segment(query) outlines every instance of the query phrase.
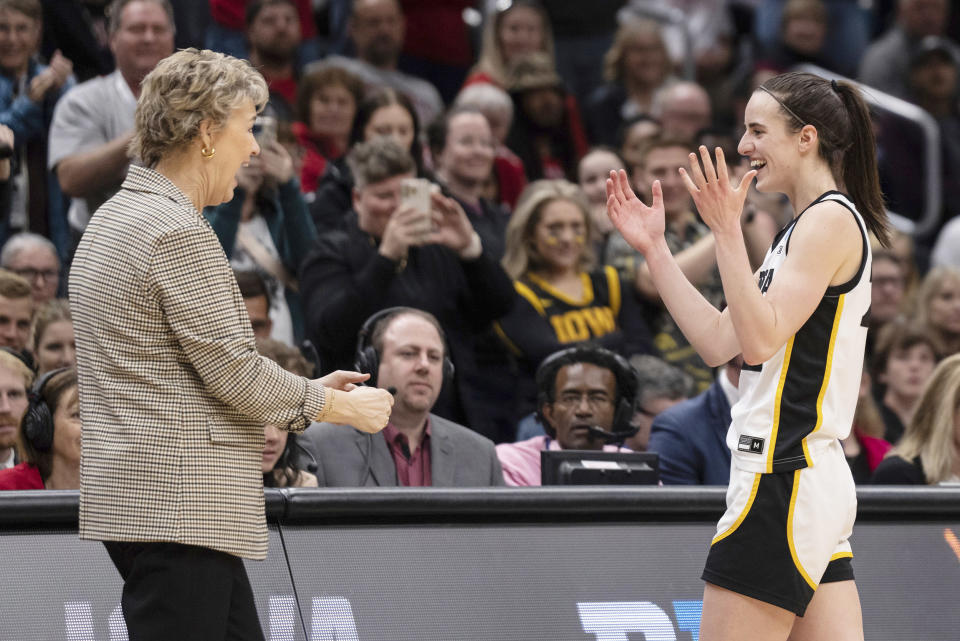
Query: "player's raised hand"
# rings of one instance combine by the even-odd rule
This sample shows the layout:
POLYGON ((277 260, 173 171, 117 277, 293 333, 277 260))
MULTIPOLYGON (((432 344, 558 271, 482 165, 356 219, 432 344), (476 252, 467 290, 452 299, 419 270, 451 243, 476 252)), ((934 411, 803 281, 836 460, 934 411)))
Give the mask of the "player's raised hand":
POLYGON ((608 216, 615 227, 632 247, 645 255, 664 234, 665 228, 665 217, 661 184, 658 180, 654 182, 652 188, 652 205, 648 207, 635 194, 629 184, 626 172, 622 170, 612 171, 606 182, 608 216))
POLYGON ((694 152, 689 154, 691 169, 688 173, 682 166, 679 171, 703 221, 715 233, 733 229, 739 230, 741 214, 751 181, 757 174, 757 170, 749 170, 742 178, 738 186, 734 188, 729 181, 729 174, 722 149, 717 147, 715 151, 717 163, 715 167, 706 146, 700 145, 700 160, 694 152), (704 166, 701 170, 701 159, 704 166))

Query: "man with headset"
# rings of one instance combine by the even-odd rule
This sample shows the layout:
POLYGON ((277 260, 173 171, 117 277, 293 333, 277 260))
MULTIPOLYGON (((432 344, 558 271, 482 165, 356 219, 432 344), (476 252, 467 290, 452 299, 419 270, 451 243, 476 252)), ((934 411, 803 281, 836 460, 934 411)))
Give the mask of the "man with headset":
POLYGON ((626 360, 611 351, 599 347, 581 346, 558 351, 547 357, 539 366, 535 377, 537 388, 537 418, 544 426, 547 436, 538 436, 512 444, 498 444, 496 448, 507 486, 541 486, 541 450, 595 450, 616 451, 621 448, 610 443, 623 441, 637 432, 629 424, 635 409, 637 394, 637 375, 626 360))
POLYGON ((396 398, 386 429, 377 434, 368 434, 343 425, 315 422, 297 440, 315 461, 319 487, 390 486, 473 487, 503 485, 503 476, 492 442, 467 428, 430 413, 438 397, 444 381, 454 376, 453 365, 448 357, 442 328, 433 314, 408 307, 396 307, 383 310, 370 317, 360 330, 356 356, 356 369, 371 376, 367 384, 390 390, 396 398))

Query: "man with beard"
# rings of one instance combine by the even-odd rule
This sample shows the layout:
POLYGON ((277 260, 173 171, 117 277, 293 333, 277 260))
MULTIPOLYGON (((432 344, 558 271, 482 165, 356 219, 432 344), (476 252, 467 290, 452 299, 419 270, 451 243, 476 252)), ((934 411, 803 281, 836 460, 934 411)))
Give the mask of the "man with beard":
POLYGON ((339 56, 332 56, 307 67, 307 73, 318 66, 334 65, 340 67, 361 78, 368 89, 388 87, 405 94, 413 103, 420 123, 426 124, 431 122, 443 112, 444 105, 439 93, 431 83, 398 70, 398 62, 405 35, 405 20, 398 0, 354 0, 348 26, 348 32, 356 53, 356 59, 339 56))
POLYGON ((0 352, 0 469, 12 468, 16 462, 16 446, 22 418, 26 411, 28 404, 27 391, 33 383, 33 373, 22 360, 4 348, 0 352))
POLYGON ((626 360, 614 353, 600 347, 582 346, 559 351, 544 359, 536 374, 538 401, 537 417, 548 434, 515 443, 503 443, 496 446, 506 484, 513 486, 541 486, 541 452, 547 450, 593 450, 616 451, 621 448, 606 444, 603 437, 594 433, 592 427, 609 433, 627 430, 636 406, 638 381, 636 373, 626 360))
POLYGON ((466 428, 430 413, 439 395, 444 380, 453 377, 453 366, 448 357, 442 328, 433 314, 408 307, 393 307, 376 313, 366 321, 359 334, 356 370, 371 375, 368 384, 392 391, 396 399, 386 428, 378 434, 367 434, 347 426, 324 423, 311 425, 298 439, 315 465, 319 487, 387 486, 434 487, 475 487, 504 485, 503 476, 492 441, 466 428))
POLYGON ((68 219, 76 243, 94 211, 117 191, 126 175, 130 160, 127 151, 133 132, 133 119, 141 82, 160 60, 172 54, 174 45, 173 10, 168 0, 114 0, 108 10, 110 43, 117 69, 112 74, 87 81, 70 90, 57 104, 50 129, 48 165, 56 174, 64 193, 72 197, 68 219))
POLYGON ((246 12, 246 35, 249 46, 249 59, 252 65, 261 72, 267 82, 270 93, 270 102, 278 119, 289 122, 294 119, 293 107, 296 103, 298 70, 296 68, 298 49, 301 39, 301 29, 297 5, 293 0, 255 0, 248 4, 246 12))

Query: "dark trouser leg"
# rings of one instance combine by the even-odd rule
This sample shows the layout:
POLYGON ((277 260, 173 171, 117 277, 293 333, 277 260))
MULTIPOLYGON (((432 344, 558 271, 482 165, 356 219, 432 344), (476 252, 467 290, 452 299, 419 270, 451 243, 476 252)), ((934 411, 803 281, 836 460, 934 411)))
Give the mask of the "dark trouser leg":
POLYGON ((121 601, 130 641, 166 641, 174 638, 180 641, 264 641, 255 606, 252 591, 241 559, 225 553, 199 547, 167 543, 139 543, 105 542, 108 553, 125 581, 121 601))

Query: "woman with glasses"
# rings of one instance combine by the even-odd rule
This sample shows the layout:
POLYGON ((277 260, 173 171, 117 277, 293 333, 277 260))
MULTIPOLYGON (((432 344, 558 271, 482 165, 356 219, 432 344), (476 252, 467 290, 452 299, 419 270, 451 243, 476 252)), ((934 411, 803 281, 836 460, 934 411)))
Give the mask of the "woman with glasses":
POLYGON ((563 180, 541 180, 530 184, 519 199, 517 208, 507 226, 506 249, 502 265, 514 282, 518 296, 513 309, 496 324, 496 330, 518 360, 520 372, 518 415, 523 416, 535 410, 534 372, 545 357, 561 349, 587 343, 594 343, 627 357, 652 351, 649 334, 640 303, 631 287, 624 287, 615 269, 611 267, 594 268, 592 249, 593 232, 586 198, 579 187, 563 180))

